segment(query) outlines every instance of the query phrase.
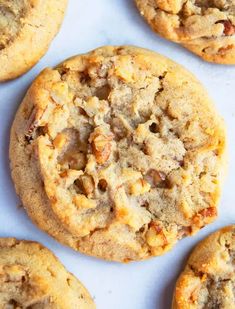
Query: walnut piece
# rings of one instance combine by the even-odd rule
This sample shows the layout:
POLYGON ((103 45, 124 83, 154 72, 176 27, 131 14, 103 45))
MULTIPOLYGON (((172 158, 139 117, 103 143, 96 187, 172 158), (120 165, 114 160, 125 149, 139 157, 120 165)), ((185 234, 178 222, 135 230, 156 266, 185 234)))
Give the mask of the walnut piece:
POLYGON ((91 144, 92 148, 92 152, 94 155, 98 164, 103 164, 109 159, 111 152, 111 142, 113 138, 113 136, 110 132, 110 134, 103 134, 101 130, 99 128, 93 132, 90 136, 89 141, 91 144))

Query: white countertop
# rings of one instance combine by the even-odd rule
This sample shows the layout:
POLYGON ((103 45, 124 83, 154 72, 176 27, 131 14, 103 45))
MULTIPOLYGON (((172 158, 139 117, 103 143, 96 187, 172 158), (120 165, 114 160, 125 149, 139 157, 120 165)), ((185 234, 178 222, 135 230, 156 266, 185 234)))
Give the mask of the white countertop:
POLYGON ((160 38, 154 34, 140 17, 135 7, 133 0, 70 0, 65 20, 60 32, 52 44, 46 56, 29 72, 19 79, 0 85, 0 238, 9 236, 40 241, 54 252, 69 270, 77 276, 89 290, 95 301, 98 309, 170 309, 173 288, 177 277, 192 247, 201 239, 218 228, 228 224, 235 223, 235 159, 235 119, 235 67, 223 66, 204 62, 181 47, 160 38), (84 256, 61 245, 35 227, 28 218, 23 209, 16 208, 20 203, 16 195, 10 178, 8 156, 9 131, 14 114, 24 95, 26 90, 36 75, 46 66, 53 66, 72 55, 86 52, 99 46, 108 45, 115 45, 132 44, 151 49, 169 57, 192 71, 204 84, 226 122, 228 130, 230 159, 229 174, 224 187, 220 208, 219 220, 200 231, 196 236, 182 240, 166 255, 146 261, 124 265, 106 262, 97 259, 84 256))

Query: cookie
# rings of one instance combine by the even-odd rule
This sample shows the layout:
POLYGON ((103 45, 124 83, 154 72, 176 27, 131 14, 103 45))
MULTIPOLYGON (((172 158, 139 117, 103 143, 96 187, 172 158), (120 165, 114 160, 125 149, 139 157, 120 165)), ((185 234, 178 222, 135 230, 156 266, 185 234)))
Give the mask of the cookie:
POLYGON ((141 13, 145 18, 155 32, 167 39, 171 40, 180 44, 207 61, 225 64, 235 64, 235 0, 208 0, 204 1, 188 0, 135 0, 138 8, 141 13))
POLYGON ((193 234, 217 217, 217 209, 225 163, 225 134, 224 125, 202 86, 189 72, 170 60, 153 52, 135 47, 103 47, 89 53, 71 58, 53 69, 48 67, 36 79, 28 91, 17 113, 11 130, 10 151, 11 170, 16 189, 29 215, 36 224, 59 241, 87 254, 110 260, 121 261, 139 260, 162 254, 171 249, 176 242, 184 236, 193 234))
POLYGON ((96 308, 88 292, 82 285, 73 275, 69 273, 53 254, 39 243, 27 241, 18 240, 11 238, 0 238, 0 308, 27 308, 76 309, 74 308, 89 309, 96 308))
POLYGON ((52 0, 26 0, 0 0, 0 65, 1 69, 0 74, 0 82, 18 77, 27 71, 38 62, 41 57, 46 53, 50 43, 58 31, 63 19, 67 3, 67 0, 62 0, 58 1, 52 0))
POLYGON ((234 270, 235 266, 235 225, 224 228, 214 233, 205 239, 195 248, 190 257, 184 270, 176 283, 175 294, 172 309, 197 309, 201 308, 214 309, 216 308, 231 309, 235 308, 235 274, 234 270))

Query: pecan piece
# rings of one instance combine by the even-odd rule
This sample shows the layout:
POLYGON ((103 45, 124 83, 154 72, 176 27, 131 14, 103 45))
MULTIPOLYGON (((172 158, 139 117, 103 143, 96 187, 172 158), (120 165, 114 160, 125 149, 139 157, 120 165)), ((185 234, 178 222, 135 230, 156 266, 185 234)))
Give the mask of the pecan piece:
POLYGON ((224 28, 224 29, 223 33, 227 36, 231 36, 235 34, 235 27, 232 23, 231 21, 227 20, 221 20, 216 23, 220 23, 223 24, 224 28))
POLYGON ((197 226, 201 228, 202 227, 206 224, 210 223, 214 217, 215 218, 217 215, 217 209, 214 207, 209 207, 200 211, 195 215, 194 215, 193 219, 193 223, 197 226))
POLYGON ((214 207, 210 207, 205 209, 204 209, 199 212, 200 215, 204 217, 213 217, 217 215, 217 209, 214 207))

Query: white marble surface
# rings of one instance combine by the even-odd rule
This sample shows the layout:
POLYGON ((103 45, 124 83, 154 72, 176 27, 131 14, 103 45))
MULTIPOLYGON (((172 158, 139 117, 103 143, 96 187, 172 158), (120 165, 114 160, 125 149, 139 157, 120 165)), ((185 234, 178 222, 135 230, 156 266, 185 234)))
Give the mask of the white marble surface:
POLYGON ((39 241, 50 248, 60 259, 70 271, 77 275, 90 291, 99 309, 170 309, 173 287, 177 276, 191 248, 202 238, 218 228, 227 224, 235 223, 235 159, 235 119, 235 67, 228 67, 210 64, 201 60, 180 47, 156 36, 139 16, 132 0, 70 0, 65 20, 62 28, 45 57, 28 73, 17 80, 0 85, 0 236, 11 236, 39 241), (123 265, 105 262, 79 254, 61 245, 39 230, 32 224, 23 210, 18 208, 19 202, 15 194, 10 177, 8 155, 9 131, 14 114, 26 90, 35 76, 46 66, 53 66, 69 56, 87 51, 105 44, 130 44, 142 46, 159 52, 182 64, 193 72, 205 85, 226 122, 228 130, 230 161, 228 177, 224 188, 221 202, 219 219, 213 224, 205 228, 195 237, 184 239, 169 253, 164 256, 152 259, 148 261, 123 265))

